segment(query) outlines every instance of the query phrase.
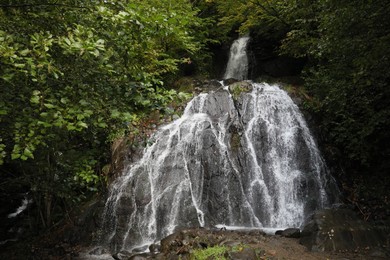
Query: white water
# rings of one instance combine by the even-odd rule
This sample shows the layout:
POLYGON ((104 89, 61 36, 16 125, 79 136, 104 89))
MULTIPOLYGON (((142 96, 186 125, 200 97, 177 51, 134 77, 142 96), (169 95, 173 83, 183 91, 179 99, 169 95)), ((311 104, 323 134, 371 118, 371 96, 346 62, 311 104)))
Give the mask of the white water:
POLYGON ((17 216, 23 212, 28 206, 32 202, 31 198, 30 200, 26 197, 25 197, 22 202, 22 205, 18 207, 14 213, 8 214, 8 218, 13 218, 17 216))
MULTIPOLYGON (((241 93, 235 101, 226 86, 217 91, 198 95, 187 106, 182 117, 158 130, 151 139, 141 160, 128 167, 112 185, 104 214, 105 232, 104 240, 108 243, 112 251, 129 250, 152 243, 170 234, 180 227, 201 226, 208 227, 218 225, 232 227, 260 228, 264 230, 273 230, 291 227, 300 227, 307 216, 315 210, 328 204, 326 186, 332 181, 304 119, 298 108, 287 94, 276 85, 250 83, 252 90, 247 93, 241 93)), ((247 59, 240 57, 246 52, 241 49, 250 38, 246 37, 235 42, 225 77, 245 78, 247 70, 247 59)))
POLYGON ((215 228, 222 230, 258 230, 262 231, 267 234, 270 235, 275 235, 275 232, 279 230, 281 230, 281 228, 258 228, 257 226, 257 228, 242 226, 227 226, 220 224, 216 225, 215 224, 215 228))
POLYGON ((267 227, 298 227, 304 221, 306 199, 309 195, 310 189, 302 190, 302 180, 310 173, 316 184, 318 192, 317 202, 321 208, 326 202, 326 195, 320 174, 324 174, 325 166, 314 141, 298 108, 287 94, 277 86, 265 84, 255 84, 254 90, 249 94, 244 96, 243 121, 246 126, 245 135, 251 160, 250 183, 248 187, 249 198, 252 204, 258 203, 256 193, 261 193, 262 202, 267 206, 269 219, 267 223, 267 227))
POLYGON ((230 49, 229 58, 224 76, 224 80, 225 79, 233 78, 239 80, 243 80, 247 78, 248 74, 248 60, 247 51, 246 47, 250 37, 244 36, 234 41, 230 49))
POLYGON ((111 188, 110 196, 106 204, 105 218, 111 230, 108 239, 116 251, 142 246, 151 243, 174 232, 178 227, 223 225, 252 227, 275 228, 299 227, 310 212, 324 206, 327 202, 324 177, 320 176, 326 173, 325 167, 305 122, 297 107, 285 92, 277 86, 265 84, 253 84, 253 90, 249 93, 242 93, 239 101, 242 107, 236 111, 233 97, 225 90, 197 96, 190 102, 181 118, 161 128, 151 139, 152 144, 146 148, 141 160, 127 168, 123 176, 117 179, 111 188), (233 151, 231 128, 238 120, 243 126, 238 152, 233 151))

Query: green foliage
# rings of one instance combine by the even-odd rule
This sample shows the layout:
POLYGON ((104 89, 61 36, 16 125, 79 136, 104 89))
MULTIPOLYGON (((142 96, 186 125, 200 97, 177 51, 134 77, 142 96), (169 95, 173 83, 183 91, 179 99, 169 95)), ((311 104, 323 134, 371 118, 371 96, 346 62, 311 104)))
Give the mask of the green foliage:
MULTIPOLYGON (((310 14, 301 12, 300 19, 296 19, 293 32, 284 41, 283 50, 298 56, 307 56, 311 62, 306 71, 306 78, 307 86, 320 102, 319 110, 322 129, 329 137, 329 141, 339 148, 348 160, 358 165, 371 166, 382 164, 390 154, 389 149, 383 144, 389 142, 389 133, 385 129, 389 128, 390 116, 389 103, 390 93, 388 85, 390 74, 388 70, 390 58, 390 51, 386 46, 390 45, 389 31, 390 26, 387 15, 390 8, 390 4, 377 1, 366 3, 359 1, 346 2, 332 1, 321 1, 312 7, 316 12, 310 14)), ((304 6, 302 1, 300 8, 304 6)))
MULTIPOLYGON (((193 260, 198 260, 219 259, 231 259, 232 257, 230 253, 243 251, 245 248, 249 248, 249 246, 240 243, 240 244, 233 246, 216 245, 214 246, 208 247, 204 249, 196 249, 190 252, 190 259, 193 260)), ((261 255, 263 255, 261 249, 257 250, 256 249, 256 254, 261 255)))
POLYGON ((197 260, 217 259, 225 259, 227 258, 223 255, 229 250, 227 247, 223 246, 212 246, 214 247, 209 247, 205 249, 198 249, 194 250, 191 254, 190 259, 197 260))
POLYGON ((234 100, 237 100, 241 94, 242 93, 250 92, 252 90, 252 86, 249 84, 244 83, 240 82, 232 84, 229 86, 229 90, 231 94, 232 95, 234 100))
POLYGON ((197 41, 196 35, 204 34, 197 31, 205 25, 189 1, 183 0, 109 1, 22 1, 10 0, 0 5, 0 119, 0 166, 16 170, 21 186, 30 186, 36 197, 36 201, 42 201, 41 208, 45 226, 50 226, 52 221, 50 210, 55 208, 51 202, 61 200, 67 205, 84 197, 88 191, 95 191, 104 181, 105 177, 100 170, 108 163, 110 143, 116 137, 125 134, 130 124, 156 110, 163 110, 170 103, 183 99, 184 95, 164 88, 164 80, 177 72, 179 65, 197 55, 204 44, 206 36, 197 41))
POLYGON ((224 30, 229 31, 233 29, 238 30, 240 34, 253 33, 259 34, 269 38, 272 37, 280 38, 289 26, 283 15, 284 10, 289 6, 288 1, 277 1, 259 0, 247 1, 243 0, 235 1, 230 0, 226 1, 220 0, 215 0, 219 11, 222 15, 219 24, 224 30))

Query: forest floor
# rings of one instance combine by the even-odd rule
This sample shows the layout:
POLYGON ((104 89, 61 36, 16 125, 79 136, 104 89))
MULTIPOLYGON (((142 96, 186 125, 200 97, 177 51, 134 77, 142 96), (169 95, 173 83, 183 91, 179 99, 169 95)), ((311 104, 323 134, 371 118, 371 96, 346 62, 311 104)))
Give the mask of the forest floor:
POLYGON ((189 259, 193 260, 200 259, 252 259, 275 260, 336 260, 375 259, 379 260, 384 259, 389 259, 385 248, 380 249, 376 248, 366 248, 358 250, 338 252, 312 252, 299 243, 299 239, 295 238, 290 238, 274 235, 267 235, 263 233, 232 231, 204 231, 198 232, 199 229, 190 229, 184 236, 179 234, 184 232, 178 232, 168 237, 161 242, 161 252, 153 254, 149 253, 140 253, 136 254, 127 252, 122 252, 113 256, 103 249, 89 248, 78 246, 72 246, 68 244, 57 241, 51 241, 48 237, 35 241, 17 243, 4 247, 0 247, 0 259, 51 259, 55 260, 82 259, 159 259, 183 259, 181 260, 189 259), (202 250, 194 250, 194 246, 196 241, 208 241, 199 243, 203 245, 210 242, 210 247, 202 250), (225 249, 218 253, 214 248, 225 249))
POLYGON ((140 253, 136 254, 123 251, 114 255, 114 258, 108 254, 94 256, 90 254, 80 254, 78 259, 152 259, 183 260, 187 259, 192 260, 228 259, 241 260, 259 259, 266 260, 331 260, 378 259, 389 259, 386 248, 371 248, 367 247, 363 249, 349 251, 331 252, 311 252, 304 246, 300 244, 298 238, 289 238, 276 235, 268 235, 258 230, 217 230, 195 229, 184 229, 173 234, 163 239, 160 246, 160 251, 153 254, 149 253, 140 253))

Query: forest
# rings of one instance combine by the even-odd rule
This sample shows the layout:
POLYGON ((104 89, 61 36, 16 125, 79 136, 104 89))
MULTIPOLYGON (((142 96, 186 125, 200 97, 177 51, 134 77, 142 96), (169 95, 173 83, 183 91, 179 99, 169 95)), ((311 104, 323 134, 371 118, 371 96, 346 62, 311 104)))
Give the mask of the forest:
POLYGON ((0 7, 0 188, 1 201, 6 201, 20 193, 29 193, 35 205, 29 214, 30 233, 34 235, 44 232, 67 217, 72 209, 95 195, 104 193, 109 182, 111 146, 116 139, 130 134, 138 135, 151 114, 166 115, 173 114, 172 106, 183 103, 191 97, 191 93, 185 93, 174 83, 185 77, 218 79, 214 67, 217 52, 240 35, 249 34, 255 42, 264 42, 257 51, 276 57, 281 56, 299 60, 303 66, 295 76, 300 79, 298 89, 304 96, 303 108, 313 117, 319 144, 344 195, 344 202, 352 204, 365 220, 388 219, 390 215, 389 194, 388 190, 390 165, 390 18, 390 2, 378 0, 363 1, 309 0, 111 0, 1 0, 0 7))

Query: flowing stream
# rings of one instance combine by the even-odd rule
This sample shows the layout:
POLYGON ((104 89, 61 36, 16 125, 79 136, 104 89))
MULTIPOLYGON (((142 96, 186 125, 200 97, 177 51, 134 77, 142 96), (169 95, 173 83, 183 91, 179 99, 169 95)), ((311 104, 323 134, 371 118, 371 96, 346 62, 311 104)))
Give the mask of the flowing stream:
MULTIPOLYGON (((121 176, 112 185, 104 214, 104 240, 113 251, 128 250, 152 243, 170 234, 180 227, 200 226, 204 227, 219 226, 233 226, 259 228, 277 228, 300 227, 307 216, 315 210, 327 206, 331 201, 333 181, 327 172, 326 167, 313 138, 302 115, 287 93, 275 85, 245 81, 195 96, 188 104, 181 118, 160 128, 151 138, 142 158, 137 162, 128 166, 121 176)), ((236 58, 244 53, 236 45, 245 46, 249 38, 247 37, 233 44, 237 50, 231 51, 231 64, 227 67, 235 73, 226 72, 225 77, 245 78, 243 74, 235 76, 237 71, 246 72, 233 66, 247 67, 247 59, 236 58)))

